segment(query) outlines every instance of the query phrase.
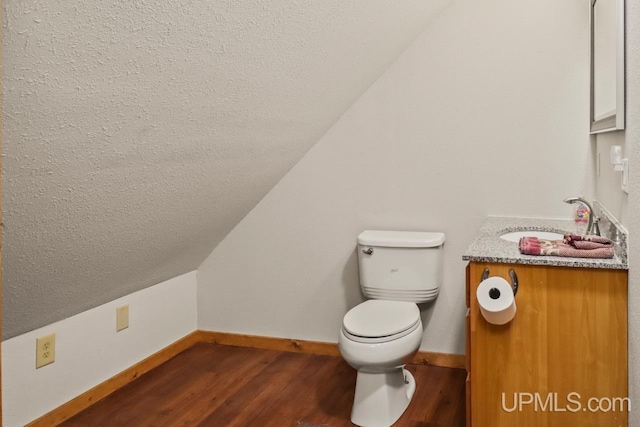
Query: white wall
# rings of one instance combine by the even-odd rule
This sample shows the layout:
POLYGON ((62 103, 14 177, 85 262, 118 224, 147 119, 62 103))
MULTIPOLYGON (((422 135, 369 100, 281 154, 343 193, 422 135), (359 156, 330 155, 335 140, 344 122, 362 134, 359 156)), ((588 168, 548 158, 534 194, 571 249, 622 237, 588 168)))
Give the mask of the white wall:
POLYGON ((617 131, 600 134, 593 137, 596 141, 596 148, 597 152, 600 157, 600 174, 596 176, 596 199, 600 201, 617 219, 627 226, 630 219, 630 213, 628 209, 628 194, 622 191, 622 172, 618 172, 614 171, 613 166, 610 162, 610 147, 617 144, 623 148, 623 158, 630 157, 630 147, 625 144, 625 131, 617 131))
POLYGON ((640 246, 637 242, 640 235, 640 182, 640 72, 640 7, 640 2, 627 1, 626 6, 626 109, 627 114, 625 136, 626 150, 630 157, 630 187, 627 225, 630 235, 629 266, 629 374, 630 396, 634 409, 630 414, 629 426, 636 427, 640 426, 640 414, 637 410, 640 399, 640 246))
MULTIPOLYGON (((640 247, 636 242, 640 231, 640 218, 637 214, 640 210, 640 74, 636 71, 640 69, 640 4, 636 2, 626 2, 626 41, 625 45, 626 61, 626 127, 624 131, 613 132, 596 135, 597 149, 601 158, 601 171, 596 180, 596 196, 629 230, 629 331, 629 393, 633 405, 637 405, 640 400, 640 329, 640 247), (612 145, 622 145, 624 156, 629 158, 630 183, 628 195, 621 191, 621 173, 613 171, 609 161, 609 150, 612 145)), ((633 427, 640 426, 640 416, 636 410, 629 413, 629 425, 633 427)))
POLYGON ((192 332, 196 329, 196 275, 194 271, 156 285, 50 325, 2 342, 2 363, 3 423, 5 427, 21 426, 52 410, 192 332), (35 370, 35 338, 56 332, 56 359, 54 363, 35 370), (116 334, 115 328, 115 308, 128 303, 130 307, 130 327, 116 334))
POLYGON ((588 103, 588 4, 582 0, 524 2, 459 0, 445 10, 257 206, 230 233, 198 269, 198 297, 199 329, 203 329, 336 342, 343 314, 363 299, 359 291, 355 238, 364 229, 434 230, 447 233, 443 287, 436 303, 422 309, 426 327, 421 349, 449 353, 464 353, 464 266, 461 256, 487 214, 568 217, 572 209, 561 200, 573 195, 593 196, 593 159, 587 131, 588 103))

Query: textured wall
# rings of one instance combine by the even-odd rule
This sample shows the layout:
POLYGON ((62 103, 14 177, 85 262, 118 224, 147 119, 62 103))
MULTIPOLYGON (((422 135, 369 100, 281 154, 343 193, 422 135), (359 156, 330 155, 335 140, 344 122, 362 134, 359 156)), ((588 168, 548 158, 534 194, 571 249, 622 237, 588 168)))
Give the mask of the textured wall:
POLYGON ((356 235, 365 228, 438 231, 446 232, 443 287, 435 303, 422 308, 425 330, 422 349, 450 353, 464 353, 464 263, 460 257, 487 215, 569 217, 573 209, 561 200, 574 194, 593 196, 592 159, 587 125, 589 94, 588 3, 582 0, 522 2, 457 0, 447 8, 329 131, 217 247, 198 270, 198 328, 336 342, 344 313, 362 300, 358 283, 356 235))
POLYGON ((3 335, 6 339, 196 268, 217 244, 324 133, 424 27, 435 11, 447 1, 403 0, 399 2, 341 1, 225 1, 143 0, 112 2, 85 0, 7 0, 3 2, 3 208, 4 232, 3 335))

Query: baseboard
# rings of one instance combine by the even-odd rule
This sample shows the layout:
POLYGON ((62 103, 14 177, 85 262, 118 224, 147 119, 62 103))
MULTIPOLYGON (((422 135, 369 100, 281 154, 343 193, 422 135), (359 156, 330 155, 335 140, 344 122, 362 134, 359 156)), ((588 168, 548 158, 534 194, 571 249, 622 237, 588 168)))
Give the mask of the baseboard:
MULTIPOLYGON (((340 355, 337 343, 331 343, 301 340, 282 338, 278 338, 200 330, 198 333, 200 341, 210 343, 233 346, 258 348, 285 351, 339 356, 340 355)), ((423 351, 419 351, 409 363, 419 365, 425 365, 461 369, 465 369, 465 355, 439 353, 423 351)))
POLYGON ((56 426, 122 387, 144 374, 175 356, 198 342, 198 333, 194 332, 181 339, 150 356, 102 383, 96 386, 59 407, 28 424, 27 427, 35 427, 56 426))
POLYGON ((224 345, 265 349, 293 352, 304 353, 338 356, 340 355, 337 344, 331 343, 291 339, 229 333, 198 330, 200 341, 210 343, 224 345))
MULTIPOLYGON (((43 427, 56 426, 144 374, 195 344, 200 342, 231 346, 246 347, 293 352, 336 356, 340 355, 337 343, 331 343, 250 335, 198 330, 188 335, 95 387, 30 423, 26 427, 43 427)), ((465 355, 448 354, 419 351, 409 363, 461 369, 465 368, 465 355)))
POLYGON ((423 351, 419 351, 409 363, 416 365, 425 365, 450 368, 459 369, 466 369, 466 356, 464 355, 440 353, 423 351))

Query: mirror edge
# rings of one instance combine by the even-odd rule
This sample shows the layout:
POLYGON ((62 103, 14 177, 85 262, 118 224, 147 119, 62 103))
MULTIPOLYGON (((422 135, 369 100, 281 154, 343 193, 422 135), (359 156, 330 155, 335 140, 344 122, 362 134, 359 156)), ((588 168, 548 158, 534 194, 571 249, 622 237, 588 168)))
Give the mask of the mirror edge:
POLYGON ((595 120, 594 90, 594 40, 595 33, 594 22, 594 7, 597 0, 590 0, 590 93, 590 134, 594 134, 612 131, 623 130, 625 127, 625 61, 624 53, 625 45, 625 21, 624 0, 616 0, 616 110, 609 115, 605 117, 595 120))

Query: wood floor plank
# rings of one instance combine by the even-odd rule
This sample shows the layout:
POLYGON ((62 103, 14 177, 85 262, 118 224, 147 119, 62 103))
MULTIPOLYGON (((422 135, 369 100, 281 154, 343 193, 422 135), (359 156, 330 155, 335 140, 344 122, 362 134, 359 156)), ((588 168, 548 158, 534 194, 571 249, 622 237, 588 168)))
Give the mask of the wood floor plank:
POLYGON ((315 406, 311 412, 302 414, 299 423, 303 425, 305 423, 309 425, 348 426, 352 424, 349 422, 351 410, 351 405, 354 399, 355 389, 356 371, 352 368, 341 358, 335 357, 333 361, 333 369, 331 375, 323 380, 313 391, 315 397, 314 402, 315 406))
POLYGON ((265 418, 260 414, 271 409, 273 402, 288 386, 291 380, 292 373, 298 373, 313 355, 282 352, 269 366, 242 388, 228 398, 226 404, 215 411, 203 421, 201 425, 224 425, 229 427, 259 425, 263 423, 265 418), (288 375, 281 375, 286 371, 288 375))
POLYGON ((430 367, 426 371, 420 366, 409 366, 408 368, 414 375, 418 384, 413 400, 401 420, 413 423, 408 425, 438 427, 461 426, 465 425, 465 383, 466 371, 464 370, 436 367, 430 367))
POLYGON ((256 419, 269 421, 264 423, 264 427, 280 427, 281 420, 295 420, 299 422, 320 409, 318 403, 318 396, 315 392, 320 390, 322 384, 335 375, 336 367, 341 361, 335 357, 320 357, 316 356, 307 363, 293 375, 288 375, 288 385, 279 396, 270 398, 269 410, 264 409, 258 413, 256 419))
POLYGON ((226 348, 224 353, 226 356, 218 361, 214 358, 208 360, 206 365, 212 368, 202 376, 191 379, 192 385, 180 391, 180 395, 173 398, 175 405, 167 414, 156 419, 149 419, 149 426, 165 425, 170 426, 182 425, 187 426, 193 426, 198 424, 226 402, 227 397, 232 395, 244 386, 256 375, 265 368, 278 356, 278 352, 257 352, 250 349, 239 352, 226 348), (193 387, 197 383, 200 387, 193 387))
MULTIPOLYGON (((317 355, 202 343, 197 344, 63 423, 63 427, 98 426, 150 426, 227 427, 238 426, 283 427, 339 427, 352 425, 349 420, 355 385, 356 372, 339 356, 317 355)), ((465 370, 417 365, 411 365, 408 369, 413 373, 417 383, 416 393, 408 409, 396 425, 400 427, 463 427, 465 418, 465 370)))
MULTIPOLYGON (((117 410, 118 414, 112 413, 113 420, 125 417, 128 421, 127 425, 143 426, 176 425, 194 426, 225 402, 226 397, 251 379, 259 371, 270 364, 273 359, 278 356, 279 352, 265 352, 253 349, 236 349, 225 346, 213 346, 206 344, 197 344, 188 350, 178 358, 174 358, 150 373, 144 382, 134 382, 122 389, 120 393, 111 395, 99 403, 117 410), (160 401, 163 405, 162 411, 148 411, 139 409, 156 407, 160 401), (135 400, 129 396, 136 396, 135 400)), ((95 405, 88 410, 100 410, 95 405)))

